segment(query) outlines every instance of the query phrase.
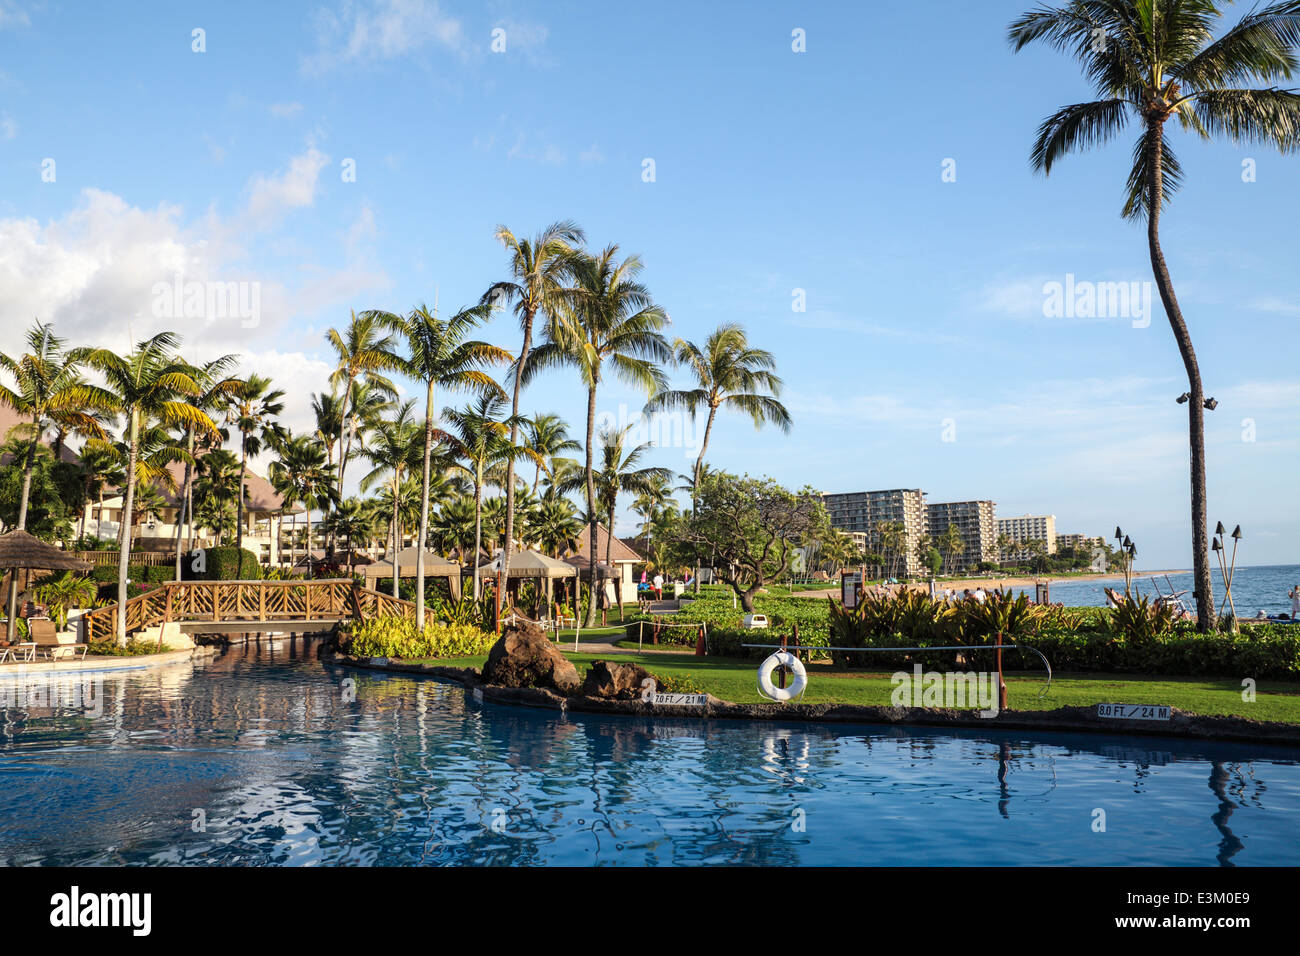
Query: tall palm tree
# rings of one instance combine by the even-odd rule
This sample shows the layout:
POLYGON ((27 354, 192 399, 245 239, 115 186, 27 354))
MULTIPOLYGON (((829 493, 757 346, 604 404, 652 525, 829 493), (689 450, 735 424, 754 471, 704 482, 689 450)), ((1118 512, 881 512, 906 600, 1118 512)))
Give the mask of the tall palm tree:
POLYGON ((236 385, 226 399, 226 422, 238 432, 240 456, 240 491, 237 504, 237 516, 236 547, 241 549, 246 520, 246 483, 249 457, 258 455, 268 446, 274 448, 285 439, 285 431, 277 418, 283 411, 284 390, 273 388, 270 378, 253 374, 236 385))
MULTIPOLYGON (((212 416, 234 392, 241 383, 240 379, 225 374, 237 363, 238 356, 229 354, 192 368, 192 375, 203 388, 203 393, 192 400, 192 404, 212 416)), ((185 464, 176 524, 174 577, 178 582, 182 576, 182 540, 193 537, 193 495, 194 457, 197 451, 197 440, 194 429, 184 425, 183 440, 188 457, 185 464)))
POLYGON ((578 550, 583 523, 579 518, 573 505, 566 498, 542 499, 533 520, 532 534, 542 552, 557 558, 578 550))
POLYGON ((483 371, 485 366, 512 361, 511 353, 488 343, 466 338, 471 331, 490 317, 491 305, 483 304, 475 307, 462 309, 444 321, 422 304, 403 317, 390 313, 373 313, 406 344, 406 352, 399 367, 403 374, 424 384, 426 390, 421 472, 422 490, 417 545, 416 585, 417 597, 416 627, 423 630, 425 615, 425 552, 428 535, 431 468, 436 428, 436 389, 496 394, 504 399, 504 393, 496 381, 483 371))
MULTIPOLYGON (((632 255, 618 262, 618 246, 610 244, 599 255, 578 257, 572 267, 575 284, 574 293, 559 304, 557 313, 546 329, 547 341, 534 350, 522 373, 525 380, 545 368, 568 365, 576 369, 588 393, 585 466, 586 512, 591 529, 590 581, 596 582, 596 526, 598 511, 595 482, 594 453, 597 390, 608 368, 622 380, 645 391, 649 399, 667 383, 659 363, 671 360, 672 350, 660 331, 670 322, 666 312, 653 301, 647 288, 636 279, 643 267, 639 256, 632 255)), ((594 625, 597 601, 589 602, 586 626, 594 625)))
POLYGON ((203 506, 196 508, 196 516, 206 513, 205 524, 216 534, 217 543, 224 543, 229 517, 233 512, 237 523, 237 504, 240 486, 240 460, 231 452, 222 448, 213 450, 197 459, 194 485, 196 494, 203 506), (207 521, 215 522, 207 525, 207 521))
POLYGON ((473 597, 478 601, 481 591, 479 568, 482 533, 483 492, 486 469, 502 455, 509 436, 509 427, 500 420, 505 410, 505 399, 489 394, 484 394, 462 409, 445 408, 442 417, 449 427, 447 442, 457 455, 465 459, 464 470, 472 482, 475 522, 473 560, 473 597))
POLYGON ((374 314, 364 314, 359 317, 352 311, 350 322, 343 330, 330 329, 324 338, 338 359, 329 379, 331 386, 342 391, 340 415, 342 449, 338 465, 338 478, 341 494, 356 429, 354 384, 366 382, 388 396, 396 396, 396 388, 386 374, 400 368, 401 360, 395 350, 397 344, 394 336, 374 314))
MULTIPOLYGON (((388 480, 388 489, 392 494, 391 522, 392 546, 389 557, 393 565, 393 595, 397 594, 399 571, 397 556, 402 546, 402 525, 400 513, 400 488, 407 474, 419 466, 423 453, 419 435, 428 433, 425 423, 413 419, 414 400, 408 400, 399 407, 395 416, 374 430, 363 454, 375 467, 361 479, 360 488, 364 494, 379 481, 388 480)), ((427 500, 421 508, 421 513, 427 513, 427 500)))
MULTIPOLYGON (((612 548, 615 532, 617 498, 623 490, 639 495, 657 490, 672 480, 673 473, 670 469, 651 466, 637 468, 642 457, 652 445, 645 443, 631 447, 626 444, 627 435, 634 426, 630 425, 621 430, 608 428, 602 430, 599 437, 601 449, 601 466, 596 478, 597 494, 603 515, 607 518, 607 542, 606 565, 613 572, 612 548)), ((614 578, 620 621, 623 619, 621 576, 614 578)), ((592 550, 597 549, 594 533, 588 542, 592 550)))
MULTIPOLYGON (((481 302, 493 306, 512 303, 522 334, 522 342, 512 379, 510 446, 519 445, 519 399, 524 380, 522 373, 529 363, 537 315, 553 316, 567 294, 566 285, 579 249, 586 240, 583 231, 573 221, 558 221, 548 226, 531 239, 518 237, 504 225, 498 225, 494 237, 507 249, 509 278, 495 283, 484 293, 481 302)), ((514 535, 515 487, 513 457, 507 465, 506 496, 507 514, 500 580, 506 580, 514 535)), ((498 618, 503 586, 496 589, 498 618)))
POLYGON ((633 510, 642 517, 642 530, 645 554, 649 561, 651 553, 651 533, 656 520, 673 499, 673 490, 670 477, 651 477, 641 491, 637 492, 633 505, 633 510))
POLYGON ((1008 36, 1015 51, 1038 41, 1078 59, 1100 98, 1062 108, 1041 123, 1031 154, 1031 166, 1047 175, 1062 156, 1107 142, 1133 122, 1139 127, 1121 215, 1132 221, 1146 220, 1149 258, 1159 293, 1187 374, 1189 427, 1192 540, 1198 629, 1209 630, 1215 622, 1206 509, 1204 414, 1207 404, 1191 336, 1177 300, 1159 237, 1161 212, 1181 183, 1182 171, 1165 134, 1165 124, 1174 117, 1183 129, 1206 139, 1219 134, 1235 142, 1269 142, 1285 153, 1300 147, 1300 92, 1270 85, 1291 77, 1300 65, 1300 2, 1285 0, 1252 10, 1226 31, 1219 30, 1220 4, 1210 0, 1073 0, 1058 7, 1041 6, 1012 22, 1008 36))
POLYGON ((674 360, 686 367, 694 380, 692 389, 661 391, 646 404, 647 413, 680 408, 695 417, 701 409, 707 409, 706 424, 693 474, 693 484, 697 488, 713 425, 719 409, 739 412, 751 417, 756 428, 772 423, 788 434, 792 423, 791 416, 779 399, 783 382, 775 373, 775 358, 770 352, 750 347, 745 329, 739 323, 722 324, 708 336, 703 347, 678 338, 674 344, 674 360))
POLYGON ((581 444, 569 437, 568 426, 561 416, 551 413, 537 413, 526 421, 526 444, 538 458, 532 490, 535 495, 538 491, 543 472, 552 474, 553 460, 567 452, 581 450, 581 444))
POLYGON ((476 531, 477 511, 472 496, 467 495, 445 502, 433 520, 433 531, 435 539, 439 541, 440 548, 444 554, 456 553, 458 563, 463 563, 469 550, 473 545, 476 531))
POLYGON ((121 459, 113 443, 103 439, 88 439, 80 452, 78 470, 82 485, 83 508, 78 527, 78 538, 85 538, 87 515, 90 510, 88 505, 93 495, 98 501, 96 536, 99 537, 99 523, 102 519, 102 505, 105 488, 119 486, 123 479, 121 459))
MULTIPOLYGON (((127 444, 126 485, 121 523, 129 529, 135 499, 142 430, 154 421, 168 428, 189 425, 204 431, 216 432, 216 425, 208 415, 189 401, 202 394, 202 386, 193 378, 191 366, 174 354, 180 338, 167 330, 141 342, 125 357, 103 347, 89 351, 85 363, 102 374, 116 409, 125 415, 127 444)), ((118 579, 117 636, 126 639, 126 607, 131 539, 129 532, 121 536, 118 579)))
POLYGON ((325 443, 314 436, 303 435, 288 440, 279 448, 279 458, 270 465, 270 480, 277 491, 285 500, 285 504, 303 504, 306 515, 306 554, 308 577, 313 574, 312 541, 313 524, 312 509, 323 511, 338 501, 335 467, 328 459, 325 443))

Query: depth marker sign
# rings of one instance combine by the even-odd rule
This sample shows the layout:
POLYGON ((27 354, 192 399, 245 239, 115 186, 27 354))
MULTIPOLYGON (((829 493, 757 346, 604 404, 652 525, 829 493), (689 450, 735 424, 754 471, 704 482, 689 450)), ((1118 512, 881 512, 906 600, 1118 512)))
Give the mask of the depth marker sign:
POLYGON ((1131 720, 1145 720, 1168 721, 1171 716, 1171 708, 1166 705, 1135 705, 1105 703, 1097 705, 1097 716, 1105 718, 1131 720))

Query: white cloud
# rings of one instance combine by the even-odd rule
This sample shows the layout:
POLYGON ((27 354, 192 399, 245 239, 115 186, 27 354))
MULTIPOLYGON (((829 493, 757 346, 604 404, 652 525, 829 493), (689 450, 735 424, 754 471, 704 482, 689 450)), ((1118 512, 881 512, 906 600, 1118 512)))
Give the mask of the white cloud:
POLYGON ((403 56, 431 46, 437 46, 463 55, 466 51, 463 27, 458 19, 443 13, 436 0, 345 0, 336 9, 319 9, 316 18, 318 50, 301 60, 303 72, 318 74, 344 64, 370 64, 403 56))
POLYGON ((304 104, 295 101, 290 102, 273 103, 268 109, 271 115, 280 118, 287 118, 292 117, 301 112, 304 104))
POLYGON ((286 210, 311 206, 314 201, 320 173, 330 158, 312 146, 304 153, 292 159, 288 169, 276 176, 268 177, 256 176, 251 184, 247 212, 248 217, 255 223, 266 223, 274 220, 286 210))
POLYGON ((17 137, 18 128, 16 122, 6 113, 0 115, 0 135, 6 140, 12 140, 17 137))
POLYGON ((582 151, 579 155, 580 162, 587 164, 597 164, 605 162, 605 155, 597 144, 594 144, 586 150, 582 151))
POLYGON ((0 29, 16 28, 30 25, 30 18, 26 11, 14 0, 0 0, 0 29))

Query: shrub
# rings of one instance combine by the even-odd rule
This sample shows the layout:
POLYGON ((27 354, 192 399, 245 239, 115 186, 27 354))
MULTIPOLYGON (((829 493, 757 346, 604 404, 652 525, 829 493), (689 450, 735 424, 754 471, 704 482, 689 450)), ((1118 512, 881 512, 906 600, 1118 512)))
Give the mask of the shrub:
POLYGON ((165 644, 159 646, 157 642, 134 639, 129 640, 125 645, 118 643, 114 638, 105 638, 91 643, 88 649, 88 654, 102 656, 139 656, 170 651, 170 647, 165 644))
POLYGON ((205 560, 205 570, 201 573, 193 572, 193 559, 182 560, 182 577, 187 580, 260 580, 262 576, 261 566, 256 556, 246 549, 239 549, 232 546, 220 546, 206 549, 205 560))
POLYGON ((351 629, 352 637, 349 652, 360 656, 408 659, 439 657, 463 657, 485 654, 496 640, 495 635, 471 625, 440 622, 427 623, 423 631, 418 633, 414 620, 402 617, 388 616, 369 619, 356 624, 351 629))

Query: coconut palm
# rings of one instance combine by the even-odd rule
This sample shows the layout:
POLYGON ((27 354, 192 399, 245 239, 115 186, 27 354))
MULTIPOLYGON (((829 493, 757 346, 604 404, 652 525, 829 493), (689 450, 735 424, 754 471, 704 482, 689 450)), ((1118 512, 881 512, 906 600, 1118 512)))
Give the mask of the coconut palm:
MULTIPOLYGON (((536 320, 539 314, 552 318, 569 292, 566 288, 578 250, 585 241, 583 231, 572 221, 560 221, 551 224, 531 239, 518 237, 504 225, 498 225, 494 236, 509 253, 508 278, 493 284, 483 295, 481 303, 494 307, 512 305, 522 333, 522 342, 512 378, 510 446, 519 445, 519 400, 524 378, 521 373, 529 363, 536 320)), ((507 463, 506 499, 507 514, 501 576, 503 581, 508 573, 514 530, 513 526, 515 505, 514 457, 507 463)), ((496 589, 498 612, 502 586, 496 589)))
POLYGON ((433 538, 438 541, 440 550, 445 554, 455 553, 459 562, 463 563, 467 554, 475 541, 477 514, 476 507, 472 496, 466 495, 444 503, 433 519, 433 538))
POLYGON ((325 444, 314 436, 304 436, 288 439, 279 450, 279 458, 270 465, 270 480, 287 505, 303 504, 306 514, 306 549, 308 576, 313 574, 312 542, 313 524, 312 509, 323 511, 338 502, 335 466, 329 462, 325 444))
MULTIPOLYGON (((130 528, 135 499, 142 432, 155 422, 168 429, 190 425, 204 432, 216 432, 216 425, 207 413, 191 404, 190 400, 202 394, 203 389, 193 376, 191 366, 176 356, 175 351, 180 339, 174 332, 162 332, 141 342, 125 357, 107 349, 94 349, 86 354, 86 364, 100 372, 106 383, 106 396, 112 396, 113 410, 123 413, 126 419, 126 485, 123 502, 122 525, 130 528)), ((131 541, 130 533, 122 534, 119 550, 117 633, 120 640, 126 637, 127 580, 131 541)))
POLYGON ((239 458, 226 449, 215 449, 197 459, 194 489, 200 504, 196 507, 196 517, 203 515, 202 525, 214 531, 219 544, 224 541, 227 524, 233 511, 238 521, 238 499, 241 486, 239 458))
MULTIPOLYGON (((426 423, 415 420, 412 414, 415 400, 408 400, 399 407, 395 416, 374 430, 363 454, 375 467, 361 479, 360 487, 363 494, 380 481, 388 480, 387 490, 391 492, 391 518, 392 546, 390 555, 393 565, 393 595, 397 593, 399 570, 396 556, 402 545, 402 525, 400 513, 401 496, 399 491, 403 481, 411 471, 419 467, 423 454, 420 438, 421 434, 427 434, 426 423)), ((422 515, 427 509, 427 504, 420 508, 422 515)))
POLYGON ((525 441, 528 447, 538 456, 538 460, 532 490, 535 495, 538 491, 543 471, 549 476, 552 472, 553 461, 567 452, 580 450, 582 446, 579 442, 569 437, 568 426, 561 416, 551 413, 538 413, 527 420, 525 441))
POLYGON ((642 489, 637 492, 633 504, 633 509, 642 519, 641 529, 644 542, 644 550, 648 560, 651 553, 651 533, 656 520, 664 510, 673 500, 672 475, 668 476, 654 476, 648 479, 642 489))
POLYGON ((674 361, 685 366, 694 380, 691 389, 662 391, 651 399, 645 409, 649 413, 680 408, 693 416, 707 408, 706 424, 693 473, 694 488, 698 490, 700 475, 716 415, 720 409, 739 412, 751 417, 757 429, 771 423, 787 434, 793 424, 789 412, 779 400, 783 382, 775 373, 775 359, 770 352, 750 347, 744 327, 731 323, 722 325, 709 335, 702 347, 679 338, 674 345, 674 361))
POLYGON ((1009 39, 1015 51, 1037 41, 1076 58, 1091 81, 1099 99, 1063 107, 1041 124, 1031 152, 1031 166, 1047 175, 1064 155, 1102 144, 1123 132, 1131 120, 1139 127, 1121 215, 1129 221, 1146 220, 1149 256, 1154 278, 1184 366, 1190 390, 1178 400, 1187 404, 1189 417, 1192 541, 1199 630, 1212 629, 1215 620, 1206 511, 1204 412, 1207 407, 1198 362, 1161 246, 1159 230, 1162 211, 1182 181, 1182 170, 1165 134, 1166 122, 1175 117, 1182 129, 1206 140, 1219 134, 1234 142, 1271 143, 1286 153, 1300 147, 1300 93, 1271 85, 1292 75, 1300 64, 1300 2, 1289 0, 1255 8, 1225 31, 1220 24, 1220 5, 1210 0, 1075 0, 1057 7, 1043 5, 1021 16, 1009 28, 1009 39))
POLYGON ((475 307, 462 309, 444 321, 422 304, 403 318, 391 313, 373 313, 405 342, 406 354, 401 361, 400 372, 424 384, 426 390, 424 431, 422 445, 422 492, 417 544, 416 584, 417 598, 416 627, 423 629, 425 614, 425 549, 428 536, 431 469, 436 427, 436 389, 505 395, 498 383, 483 371, 485 366, 512 361, 510 353, 487 342, 467 339, 470 332, 490 317, 491 305, 483 304, 475 307))
MULTIPOLYGON (((202 394, 194 398, 191 403, 212 416, 233 394, 243 381, 226 373, 237 363, 238 356, 230 354, 194 367, 191 373, 204 390, 202 394)), ((198 449, 198 442, 193 427, 185 426, 183 432, 184 444, 188 457, 185 463, 176 526, 174 579, 181 580, 182 542, 187 536, 192 547, 193 527, 193 497, 194 457, 198 449)), ((226 432, 222 429, 221 440, 225 440, 226 432)))
MULTIPOLYGON (((576 290, 560 304, 554 320, 546 327, 547 341, 534 350, 522 372, 525 380, 543 369, 565 365, 575 368, 588 393, 585 469, 586 512, 591 528, 590 580, 596 581, 596 522, 599 509, 596 494, 594 458, 597 389, 608 371, 652 397, 667 383, 659 363, 670 360, 673 352, 660 331, 670 322, 665 311, 653 301, 647 288, 636 279, 643 268, 640 257, 633 255, 619 262, 617 245, 610 245, 596 256, 578 256, 572 267, 576 290)), ((594 625, 596 601, 588 605, 586 626, 594 625)))
POLYGON ((225 421, 239 433, 240 471, 240 491, 237 502, 237 516, 236 547, 241 550, 246 519, 246 498, 245 489, 249 457, 259 455, 267 446, 274 447, 284 440, 286 434, 277 417, 283 412, 284 390, 272 387, 271 379, 253 373, 245 380, 236 384, 225 399, 225 421))
MULTIPOLYGON (((634 426, 630 425, 622 429, 603 428, 600 434, 601 465, 596 477, 597 497, 603 514, 607 519, 607 542, 606 565, 613 570, 612 550, 618 495, 625 491, 638 495, 657 490, 671 481, 674 473, 668 468, 650 466, 637 468, 642 457, 652 445, 646 442, 629 448, 626 437, 634 426)), ((621 578, 615 577, 615 583, 620 622, 623 618, 621 578)), ((594 533, 588 541, 592 550, 597 549, 594 533)))
POLYGON ((542 552, 557 558, 578 550, 583 526, 572 503, 562 498, 544 499, 540 502, 532 520, 531 535, 542 552))
POLYGON ((82 486, 83 507, 79 522, 79 538, 85 538, 87 515, 89 511, 88 504, 93 495, 98 502, 97 515, 96 538, 99 533, 99 523, 102 519, 103 499, 105 488, 121 486, 123 476, 121 457, 112 442, 102 439, 88 439, 82 449, 79 458, 78 471, 82 486))
POLYGON ((396 352, 397 343, 394 334, 373 314, 358 315, 352 311, 350 322, 343 330, 330 329, 324 337, 336 356, 337 364, 329 379, 332 388, 343 391, 339 417, 342 447, 338 465, 338 478, 340 489, 343 485, 357 427, 355 384, 363 381, 389 397, 397 395, 395 387, 387 374, 400 368, 401 358, 396 352))
POLYGON ((476 601, 480 598, 479 556, 482 544, 482 527, 483 491, 488 467, 503 455, 508 440, 509 426, 500 420, 506 408, 503 398, 488 394, 479 396, 475 401, 461 409, 445 408, 442 416, 448 427, 447 442, 457 455, 466 461, 459 466, 472 482, 475 522, 473 549, 473 595, 476 601))
POLYGON ((958 561, 965 551, 965 542, 959 528, 956 524, 948 524, 943 533, 935 540, 935 544, 946 557, 947 568, 949 575, 957 570, 958 561))
MULTIPOLYGON (((64 350, 65 341, 51 333, 50 326, 37 321, 26 334, 27 353, 14 357, 0 353, 0 368, 13 382, 13 387, 0 385, 0 403, 14 410, 23 421, 12 429, 16 434, 0 438, 20 439, 25 447, 21 456, 22 480, 16 528, 25 531, 35 458, 43 438, 51 431, 58 431, 61 435, 71 431, 88 438, 101 438, 105 435, 99 418, 113 408, 112 397, 99 388, 85 382, 79 371, 88 349, 64 350)), ((11 574, 7 607, 8 639, 13 640, 16 626, 17 577, 11 574)))

